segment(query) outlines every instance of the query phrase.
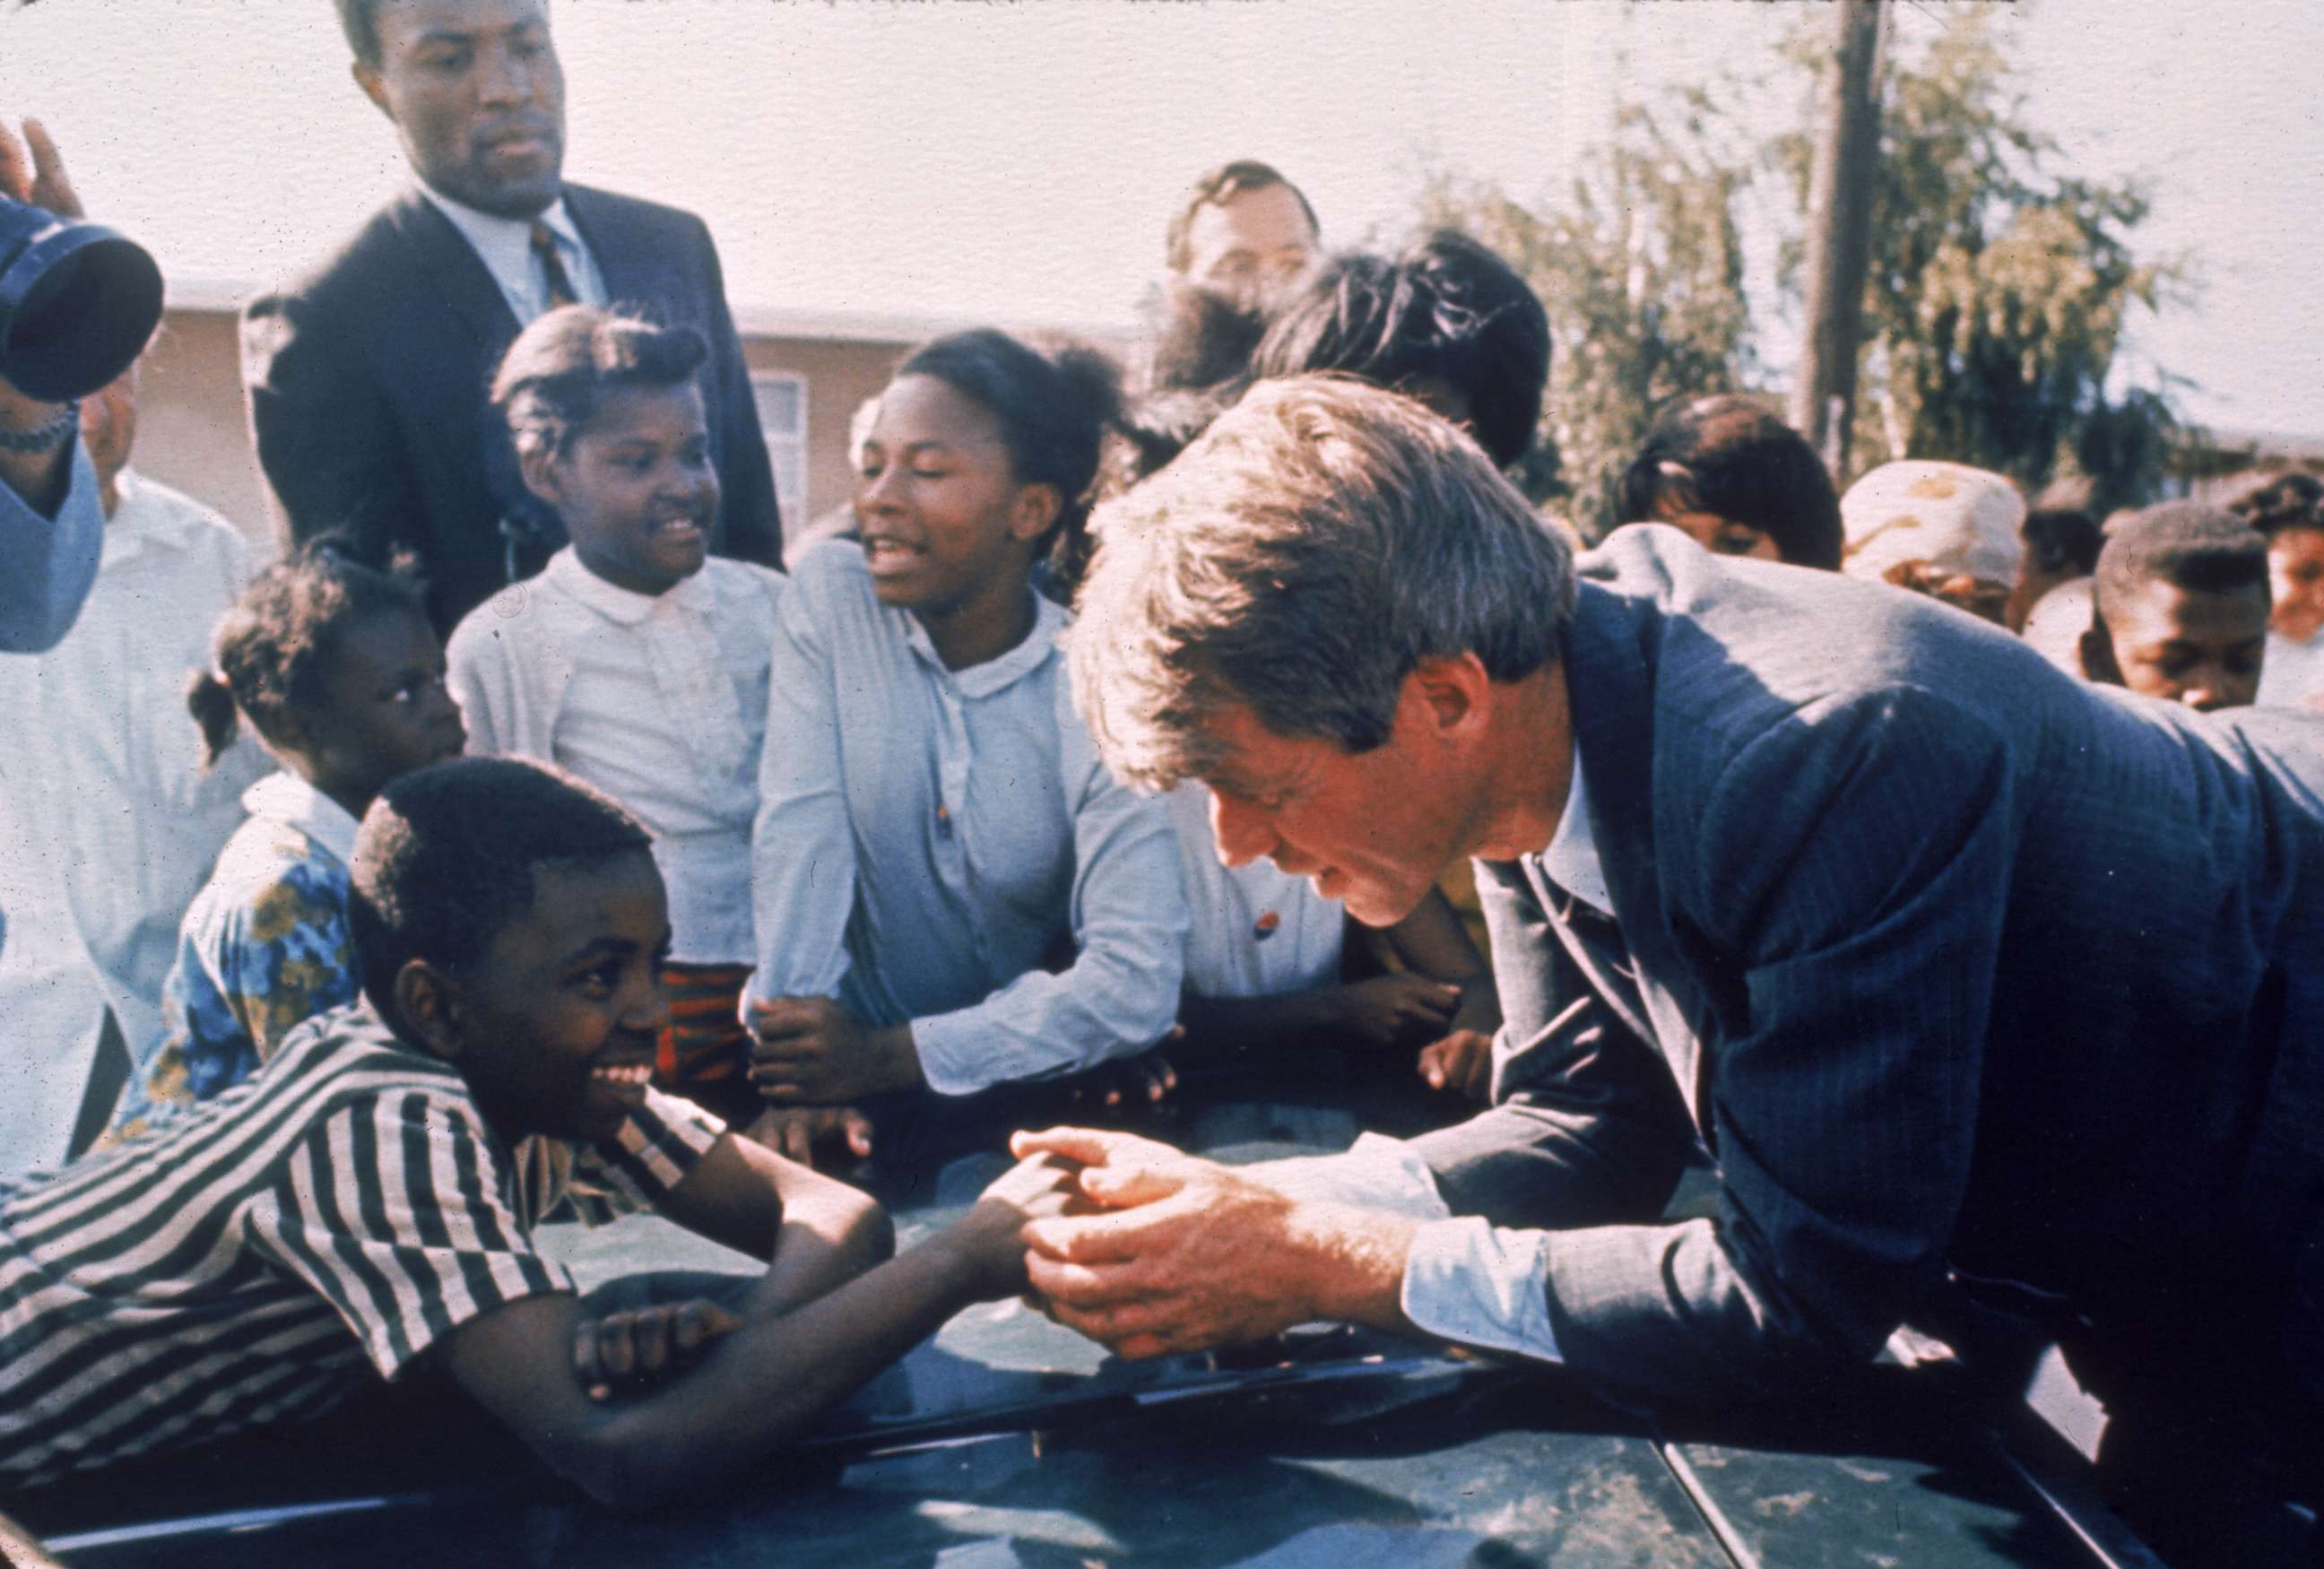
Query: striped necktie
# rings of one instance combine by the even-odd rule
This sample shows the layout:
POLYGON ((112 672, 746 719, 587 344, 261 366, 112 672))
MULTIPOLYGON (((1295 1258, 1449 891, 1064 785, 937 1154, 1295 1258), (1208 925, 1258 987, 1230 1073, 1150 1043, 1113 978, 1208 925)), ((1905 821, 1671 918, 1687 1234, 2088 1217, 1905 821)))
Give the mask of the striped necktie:
POLYGON ((530 245, 540 263, 546 285, 547 309, 578 303, 578 295, 560 257, 558 236, 545 222, 535 220, 530 227, 530 245))

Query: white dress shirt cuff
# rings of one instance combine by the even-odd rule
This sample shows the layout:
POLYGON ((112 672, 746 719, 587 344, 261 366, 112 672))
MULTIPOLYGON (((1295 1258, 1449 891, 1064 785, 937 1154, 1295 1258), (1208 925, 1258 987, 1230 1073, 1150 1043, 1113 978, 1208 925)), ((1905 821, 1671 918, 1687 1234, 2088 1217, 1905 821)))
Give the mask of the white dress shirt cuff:
POLYGON ((1429 1169, 1406 1143, 1367 1131, 1347 1151, 1335 1155, 1264 1161, 1237 1168, 1238 1173, 1297 1202, 1332 1204, 1388 1213, 1421 1221, 1440 1221, 1451 1214, 1438 1192, 1429 1169))
POLYGON ((1460 1217, 1425 1223, 1414 1233, 1404 1276, 1400 1305, 1407 1319, 1427 1334, 1455 1343, 1549 1361, 1561 1360, 1546 1306, 1545 1232, 1494 1228, 1480 1217, 1460 1217))

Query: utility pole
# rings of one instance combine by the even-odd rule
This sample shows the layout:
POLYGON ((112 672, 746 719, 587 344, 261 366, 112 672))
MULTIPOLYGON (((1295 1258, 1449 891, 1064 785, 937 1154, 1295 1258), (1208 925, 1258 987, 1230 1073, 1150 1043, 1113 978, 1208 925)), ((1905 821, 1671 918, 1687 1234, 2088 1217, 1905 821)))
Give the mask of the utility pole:
POLYGON ((1853 419, 1863 296, 1869 257, 1871 211, 1878 163, 1880 117, 1878 60, 1883 0, 1838 0, 1833 67, 1827 78, 1808 194, 1807 328, 1790 410, 1791 422, 1825 459, 1837 482, 1842 480, 1853 419))

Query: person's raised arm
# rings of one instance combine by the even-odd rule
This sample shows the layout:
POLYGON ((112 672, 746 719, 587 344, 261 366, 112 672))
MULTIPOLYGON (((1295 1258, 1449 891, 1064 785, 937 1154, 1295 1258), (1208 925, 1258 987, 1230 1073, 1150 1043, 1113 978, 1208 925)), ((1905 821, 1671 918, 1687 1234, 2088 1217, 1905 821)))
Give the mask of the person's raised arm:
POLYGON ((835 998, 849 970, 844 933, 855 898, 856 849, 848 811, 840 728, 838 678, 831 640, 830 574, 806 566, 780 598, 770 663, 768 713, 752 850, 756 966, 745 1001, 791 997, 835 998))
MULTIPOLYGON (((104 523, 97 478, 78 439, 75 408, 33 399, 0 378, 0 652, 39 653, 53 647, 69 631, 97 573, 104 523)), ((68 219, 83 216, 55 146, 38 119, 26 119, 22 142, 0 121, 0 194, 68 219)))

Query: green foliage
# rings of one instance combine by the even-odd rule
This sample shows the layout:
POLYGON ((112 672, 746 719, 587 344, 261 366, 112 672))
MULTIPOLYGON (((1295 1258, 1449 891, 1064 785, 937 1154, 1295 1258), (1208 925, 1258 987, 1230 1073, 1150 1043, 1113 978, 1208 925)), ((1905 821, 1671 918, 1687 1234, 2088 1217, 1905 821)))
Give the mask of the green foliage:
POLYGON ((1614 139, 1591 154, 1559 201, 1529 208, 1487 183, 1434 177, 1422 200, 1425 223, 1459 227, 1494 248, 1531 281, 1550 316, 1556 350, 1541 441, 1516 477, 1535 501, 1554 502, 1592 540, 1612 526, 1609 484, 1639 445, 1655 412, 1674 397, 1733 385, 1746 363, 1748 322, 1734 198, 1746 172, 1714 155, 1707 132, 1716 116, 1702 96, 1692 94, 1660 115, 1635 106, 1622 112, 1614 139))
MULTIPOLYGON (((2190 285, 2185 263, 2142 261, 2130 244, 2149 207, 2138 185, 2056 175, 2057 144, 2030 126, 2023 92, 1984 7, 1955 7, 1884 46, 1883 142, 1849 475, 1899 457, 1947 457, 2006 473, 2032 492, 2059 476, 2088 478, 2101 509, 2152 498, 2177 425, 2168 382, 2109 399, 2106 388, 2132 309, 2169 306, 2190 285)), ((1421 197, 1422 221, 1459 226, 1497 249, 1535 285, 1552 318, 1557 354, 1540 447, 1517 476, 1534 499, 1557 503, 1591 539, 1613 525, 1609 488, 1656 412, 1679 396, 1749 388, 1755 370, 1738 223, 1739 198, 1763 172, 1792 192, 1778 250, 1781 288, 1796 308, 1804 246, 1804 200, 1812 144, 1804 128, 1755 145, 1718 106, 1771 92, 1795 96, 1809 126, 1829 14, 1815 7, 1769 78, 1683 90, 1621 111, 1609 138, 1585 155, 1569 187, 1528 204, 1488 183, 1434 174, 1421 197)))
MULTIPOLYGON (((2183 291, 2189 275, 2183 263, 2141 263, 2128 238, 2148 214, 2148 201, 2136 183, 2095 181, 2052 173, 2061 151, 2053 140, 2028 127, 2025 100, 1983 7, 1947 12, 1945 24, 1916 50, 1890 42, 1884 64, 1883 134, 1850 465, 1858 472, 1897 457, 1941 457, 2007 474, 2031 491, 2065 472, 2092 479, 2104 503, 2144 500, 2154 492, 2168 437, 2176 428, 2167 387, 2144 388, 2110 401, 2105 388, 2133 307, 2156 308, 2183 291)), ((1811 148, 1803 133, 1781 138, 1768 153, 1803 201, 1811 148)), ((1785 247, 1785 284, 1796 294, 1799 246, 1785 247)), ((1803 67, 1812 62, 1805 46, 1792 51, 1803 67)))

